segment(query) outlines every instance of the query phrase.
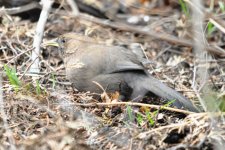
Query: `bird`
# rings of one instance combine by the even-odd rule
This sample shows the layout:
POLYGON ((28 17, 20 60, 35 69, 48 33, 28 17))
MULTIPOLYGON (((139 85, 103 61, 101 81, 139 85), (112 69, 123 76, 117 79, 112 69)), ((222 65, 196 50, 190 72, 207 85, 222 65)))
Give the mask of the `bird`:
POLYGON ((137 54, 126 48, 121 46, 117 46, 107 45, 96 40, 97 39, 80 34, 71 32, 62 35, 58 37, 56 41, 59 51, 62 56, 65 67, 66 73, 67 78, 78 91, 82 91, 86 92, 88 91, 99 94, 103 92, 96 84, 96 82, 104 88, 107 93, 111 93, 119 91, 121 100, 127 99, 137 101, 141 99, 149 92, 164 99, 169 102, 175 100, 172 105, 180 109, 185 109, 194 112, 199 112, 195 105, 188 99, 181 94, 155 78, 151 75, 143 64, 143 58, 138 57, 137 54))

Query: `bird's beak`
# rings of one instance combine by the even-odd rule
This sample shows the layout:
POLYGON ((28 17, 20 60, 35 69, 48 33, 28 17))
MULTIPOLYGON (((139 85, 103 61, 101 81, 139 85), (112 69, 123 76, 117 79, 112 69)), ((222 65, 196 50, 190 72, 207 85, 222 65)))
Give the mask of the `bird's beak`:
POLYGON ((51 40, 44 42, 42 46, 44 47, 48 46, 52 46, 59 47, 58 39, 54 39, 52 40, 51 40))
POLYGON ((64 46, 60 44, 60 39, 58 38, 44 42, 42 46, 45 47, 50 46, 57 47, 57 49, 62 56, 64 53, 63 47, 61 46, 64 46))

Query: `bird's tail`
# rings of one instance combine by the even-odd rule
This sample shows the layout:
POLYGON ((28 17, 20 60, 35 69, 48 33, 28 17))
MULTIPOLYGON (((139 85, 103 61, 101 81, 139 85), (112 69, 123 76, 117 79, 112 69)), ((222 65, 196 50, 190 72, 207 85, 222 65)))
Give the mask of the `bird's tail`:
POLYGON ((195 112, 199 112, 197 108, 192 104, 192 102, 179 93, 161 82, 155 78, 150 75, 149 74, 147 79, 146 77, 144 83, 144 88, 149 91, 160 97, 161 97, 167 100, 174 100, 176 101, 172 104, 175 106, 179 108, 185 108, 191 111, 195 112))

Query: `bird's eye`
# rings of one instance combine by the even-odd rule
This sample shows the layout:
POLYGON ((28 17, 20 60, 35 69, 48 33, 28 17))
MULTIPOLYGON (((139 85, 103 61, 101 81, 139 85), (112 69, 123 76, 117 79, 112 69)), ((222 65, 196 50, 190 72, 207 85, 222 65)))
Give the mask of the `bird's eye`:
POLYGON ((67 42, 66 41, 65 38, 62 38, 61 41, 63 43, 67 42))
POLYGON ((66 41, 65 38, 62 37, 57 39, 57 43, 61 45, 61 44, 65 44, 66 41))

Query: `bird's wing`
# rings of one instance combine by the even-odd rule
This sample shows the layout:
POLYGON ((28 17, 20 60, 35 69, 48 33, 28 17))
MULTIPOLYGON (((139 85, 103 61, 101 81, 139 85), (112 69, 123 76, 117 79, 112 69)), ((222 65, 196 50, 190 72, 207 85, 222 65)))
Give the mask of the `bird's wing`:
POLYGON ((145 69, 141 62, 135 54, 131 51, 127 49, 119 47, 113 47, 107 51, 111 54, 107 55, 109 56, 108 60, 110 60, 108 65, 107 71, 111 73, 120 72, 128 71, 139 70, 145 70, 145 69))

